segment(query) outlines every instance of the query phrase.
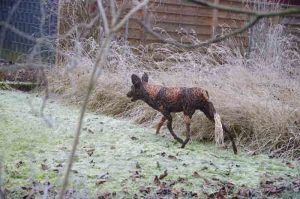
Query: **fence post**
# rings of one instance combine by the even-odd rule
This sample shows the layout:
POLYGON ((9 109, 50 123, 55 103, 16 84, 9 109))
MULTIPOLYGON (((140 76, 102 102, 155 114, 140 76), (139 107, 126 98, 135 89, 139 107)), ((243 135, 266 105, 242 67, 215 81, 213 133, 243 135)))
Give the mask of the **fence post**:
MULTIPOLYGON (((217 9, 213 9, 213 14, 212 18, 211 31, 212 31, 211 33, 212 35, 211 34, 212 39, 216 34, 216 30, 218 25, 218 11, 217 9)), ((219 0, 214 0, 214 3, 217 4, 219 3, 219 0)))

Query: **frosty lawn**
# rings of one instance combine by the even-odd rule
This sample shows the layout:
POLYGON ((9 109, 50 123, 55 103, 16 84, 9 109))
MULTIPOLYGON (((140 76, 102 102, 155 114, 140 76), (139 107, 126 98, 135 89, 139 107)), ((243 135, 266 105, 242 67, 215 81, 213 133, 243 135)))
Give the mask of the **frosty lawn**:
MULTIPOLYGON (((153 181, 155 176, 159 176, 167 169, 168 175, 162 180, 168 182, 181 178, 185 179, 175 184, 173 188, 208 194, 215 192, 213 187, 205 188, 204 183, 207 179, 218 179, 231 182, 236 186, 246 185, 251 188, 256 188, 264 176, 299 176, 300 167, 298 163, 272 159, 263 155, 251 156, 244 154, 239 147, 239 155, 233 155, 232 149, 220 149, 215 145, 195 142, 188 144, 184 150, 170 137, 166 130, 160 135, 154 135, 155 130, 139 127, 127 121, 123 121, 93 113, 87 113, 74 167, 69 188, 76 191, 77 196, 89 195, 92 199, 96 193, 113 192, 120 196, 124 194, 141 194, 138 190, 143 186, 154 187, 153 181)), ((31 187, 33 182, 42 182, 49 181, 50 185, 60 186, 64 170, 71 147, 79 113, 79 108, 65 105, 52 100, 48 101, 47 105, 44 111, 44 117, 39 116, 42 100, 34 94, 25 94, 20 92, 0 91, 0 163, 1 175, 0 184, 10 191, 12 197, 23 196, 26 192, 26 187, 31 187)))

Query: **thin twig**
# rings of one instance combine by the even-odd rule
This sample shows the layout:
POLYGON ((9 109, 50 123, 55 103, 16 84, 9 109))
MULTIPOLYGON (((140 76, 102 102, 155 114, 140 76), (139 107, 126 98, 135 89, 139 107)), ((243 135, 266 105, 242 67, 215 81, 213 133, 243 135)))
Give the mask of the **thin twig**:
POLYGON ((204 6, 212 9, 216 9, 224 11, 227 11, 232 13, 236 13, 250 15, 265 17, 279 16, 283 16, 300 13, 300 8, 291 8, 279 11, 269 12, 260 12, 249 10, 242 9, 240 8, 236 8, 219 4, 211 3, 206 0, 188 0, 196 4, 204 6))
POLYGON ((98 69, 98 65, 103 65, 105 61, 106 55, 108 51, 112 36, 113 35, 109 35, 109 37, 106 37, 103 44, 99 55, 93 67, 93 69, 89 82, 86 95, 81 109, 78 125, 76 129, 76 132, 74 140, 72 147, 71 153, 69 157, 67 168, 64 178, 63 185, 58 197, 59 199, 63 199, 64 193, 68 184, 68 181, 70 173, 72 167, 75 154, 79 141, 81 131, 83 123, 83 119, 87 108, 88 101, 95 83, 95 77, 98 69))
POLYGON ((174 45, 178 47, 182 47, 191 49, 196 48, 202 47, 210 44, 219 42, 224 40, 228 38, 242 33, 257 23, 261 18, 261 17, 256 16, 248 23, 241 28, 227 34, 202 42, 198 44, 191 44, 193 45, 187 44, 183 44, 175 40, 171 40, 167 38, 165 38, 160 34, 155 32, 147 25, 141 21, 135 19, 136 21, 146 29, 146 31, 158 39, 166 43, 168 43, 174 45))
POLYGON ((108 37, 109 31, 109 27, 107 18, 104 7, 103 8, 102 0, 97 0, 98 5, 100 12, 103 22, 104 29, 106 37, 107 35, 108 37))
POLYGON ((300 8, 291 8, 279 11, 271 12, 259 12, 246 10, 222 5, 208 2, 204 0, 189 0, 197 4, 213 9, 221 10, 236 13, 244 14, 253 16, 254 18, 249 22, 242 27, 234 31, 218 37, 210 39, 200 43, 196 44, 183 44, 175 40, 169 38, 165 38, 160 34, 155 32, 146 24, 140 20, 134 19, 135 20, 142 26, 146 29, 148 33, 149 33, 158 39, 166 43, 168 43, 174 45, 178 47, 188 48, 190 49, 202 47, 210 44, 219 42, 224 40, 230 37, 240 34, 244 32, 256 24, 260 19, 268 17, 281 16, 283 16, 300 13, 300 8))
POLYGON ((37 39, 26 33, 22 31, 21 31, 13 26, 4 21, 0 21, 0 26, 4 26, 6 28, 10 30, 16 34, 33 42, 36 42, 37 40, 37 39))
MULTIPOLYGON (((15 12, 18 8, 20 3, 21 3, 21 0, 18 0, 14 5, 12 9, 10 11, 8 17, 7 17, 5 22, 8 24, 9 24, 15 12)), ((3 48, 3 43, 7 29, 6 27, 1 31, 0 38, 0 49, 3 48)))
POLYGON ((144 0, 144 1, 140 3, 135 7, 129 11, 119 23, 115 26, 111 28, 111 32, 115 32, 119 30, 126 22, 129 18, 139 10, 148 4, 149 0, 144 0))
POLYGON ((117 21, 116 9, 115 4, 116 3, 115 0, 110 0, 110 10, 112 18, 111 23, 111 27, 113 27, 117 21))
MULTIPOLYGON (((64 178, 62 188, 59 194, 59 199, 62 199, 63 197, 68 184, 68 181, 73 162, 77 147, 79 143, 80 136, 83 123, 83 119, 87 108, 88 101, 95 83, 97 77, 98 71, 98 66, 103 66, 106 60, 107 52, 108 52, 113 35, 113 33, 119 30, 126 21, 128 19, 134 14, 141 8, 147 4, 148 0, 143 1, 145 2, 140 3, 130 10, 128 14, 114 27, 109 31, 109 27, 107 21, 105 23, 107 24, 106 28, 108 28, 107 35, 104 39, 103 45, 101 46, 99 54, 93 67, 93 70, 91 74, 88 86, 87 91, 81 110, 78 125, 76 129, 75 137, 73 143, 71 153, 69 157, 67 168, 64 178), (125 17, 127 19, 124 21, 125 17)), ((107 19, 103 6, 99 9, 102 17, 107 19)), ((103 3, 99 0, 97 0, 100 7, 103 3)))
POLYGON ((69 30, 67 30, 69 31, 63 34, 65 35, 61 36, 58 36, 58 39, 65 39, 69 36, 71 36, 74 32, 80 28, 85 29, 89 29, 93 27, 98 21, 99 19, 99 15, 96 15, 88 24, 84 23, 81 23, 75 26, 74 26, 69 30))
MULTIPOLYGON (((73 163, 74 156, 79 142, 81 130, 83 124, 83 120, 87 107, 88 101, 95 83, 97 77, 96 76, 98 70, 98 66, 102 66, 106 60, 106 56, 108 51, 113 34, 119 30, 129 19, 132 15, 142 8, 148 4, 149 0, 145 0, 140 3, 130 10, 125 16, 125 17, 109 29, 106 15, 101 0, 97 0, 99 7, 100 13, 104 21, 105 30, 107 37, 104 38, 104 42, 94 65, 92 73, 89 82, 86 95, 81 110, 78 124, 71 152, 68 163, 66 172, 64 178, 62 189, 59 195, 59 199, 62 199, 67 186, 70 173, 73 163)), ((208 7, 244 14, 253 15, 254 17, 251 21, 241 28, 237 30, 217 38, 212 39, 202 43, 194 45, 188 45, 182 44, 176 41, 171 41, 164 38, 159 34, 155 32, 149 27, 142 22, 138 21, 149 33, 161 40, 165 42, 170 43, 182 47, 193 48, 202 46, 207 45, 211 43, 219 42, 229 37, 239 34, 243 32, 256 23, 263 17, 267 17, 285 15, 299 13, 299 9, 288 9, 284 11, 265 13, 259 13, 251 11, 242 12, 241 9, 228 9, 228 7, 219 6, 219 8, 214 5, 207 5, 208 7)), ((201 4, 202 1, 198 1, 198 4, 201 4)))

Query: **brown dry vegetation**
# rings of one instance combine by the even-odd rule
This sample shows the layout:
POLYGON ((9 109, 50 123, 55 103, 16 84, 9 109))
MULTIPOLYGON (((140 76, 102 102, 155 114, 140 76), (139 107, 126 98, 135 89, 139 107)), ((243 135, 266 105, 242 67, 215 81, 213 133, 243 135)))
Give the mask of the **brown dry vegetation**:
MULTIPOLYGON (((237 48, 239 43, 235 39, 193 51, 188 51, 161 44, 154 44, 147 46, 132 47, 121 42, 116 41, 112 43, 107 63, 102 70, 92 94, 89 105, 90 110, 128 119, 141 124, 154 127, 159 120, 159 114, 141 102, 132 103, 126 98, 126 94, 131 84, 130 77, 132 73, 141 74, 146 71, 149 75, 151 83, 169 86, 195 86, 202 87, 208 90, 211 98, 224 121, 231 126, 236 135, 240 148, 255 153, 266 152, 274 156, 281 156, 293 158, 298 158, 300 154, 300 71, 299 39, 285 33, 284 27, 280 25, 272 26, 267 26, 267 20, 257 26, 255 34, 256 42, 250 54, 246 56, 245 49, 237 48)), ((65 52, 67 58, 62 67, 55 68, 49 74, 51 91, 59 94, 72 103, 78 104, 82 102, 91 70, 92 64, 95 60, 94 55, 99 46, 92 38, 77 41, 75 47, 65 52)), ((212 139, 213 126, 199 111, 193 119, 192 128, 194 140, 212 139)), ((174 124, 176 132, 185 132, 181 114, 177 114, 174 124)))

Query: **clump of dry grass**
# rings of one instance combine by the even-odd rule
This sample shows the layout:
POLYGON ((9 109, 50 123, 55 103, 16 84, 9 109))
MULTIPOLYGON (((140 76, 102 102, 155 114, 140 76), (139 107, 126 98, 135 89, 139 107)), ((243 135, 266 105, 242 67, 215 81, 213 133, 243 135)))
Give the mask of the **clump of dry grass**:
MULTIPOLYGON (((266 152, 289 157, 300 157, 300 72, 299 68, 300 62, 299 46, 293 37, 285 33, 283 25, 268 26, 268 31, 257 32, 256 39, 250 55, 245 56, 243 49, 231 47, 233 42, 238 42, 234 40, 212 45, 210 47, 191 51, 187 51, 166 45, 156 45, 133 47, 113 41, 107 63, 102 69, 88 106, 91 110, 129 119, 138 123, 153 127, 159 120, 160 114, 148 107, 145 103, 139 102, 132 103, 126 98, 126 94, 130 88, 131 84, 130 77, 132 73, 142 74, 144 71, 149 73, 151 83, 169 86, 203 87, 209 91, 210 96, 223 120, 230 125, 238 137, 239 145, 246 149, 256 153, 266 152)), ((65 53, 68 55, 64 67, 59 67, 50 72, 50 85, 53 92, 59 93, 71 102, 80 104, 83 99, 92 65, 94 61, 94 55, 99 46, 94 40, 88 39, 76 43, 76 47, 65 53), (87 44, 90 48, 84 48, 87 44)), ((193 118, 192 129, 194 140, 211 139, 213 135, 213 126, 200 111, 193 118)), ((184 132, 182 114, 175 114, 174 128, 178 132, 184 132)))

